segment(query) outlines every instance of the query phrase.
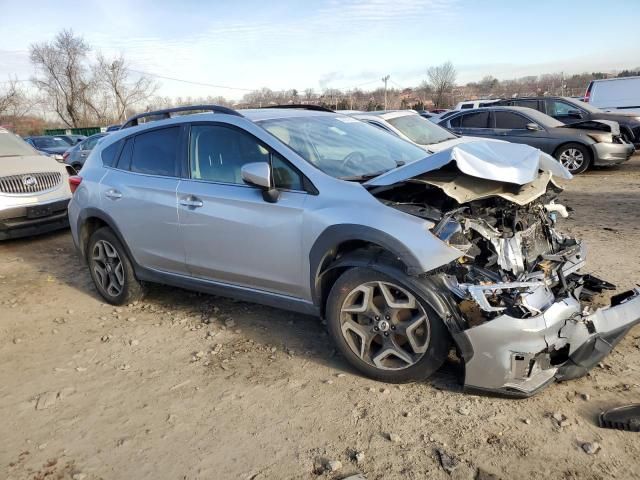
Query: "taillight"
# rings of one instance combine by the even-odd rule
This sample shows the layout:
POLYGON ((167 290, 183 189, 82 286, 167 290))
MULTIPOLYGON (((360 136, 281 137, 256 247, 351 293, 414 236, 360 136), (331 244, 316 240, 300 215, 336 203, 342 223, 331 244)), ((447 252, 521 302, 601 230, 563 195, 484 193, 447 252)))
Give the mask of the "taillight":
POLYGON ((69 177, 69 184, 71 192, 74 193, 82 181, 82 177, 77 175, 74 175, 69 177))
POLYGON ((68 150, 67 152, 64 152, 62 156, 63 157, 63 161, 66 161, 67 157, 68 159, 69 154, 68 150))
POLYGON ((593 84, 593 81, 591 81, 588 86, 584 97, 583 101, 588 103, 590 99, 591 92, 593 84))

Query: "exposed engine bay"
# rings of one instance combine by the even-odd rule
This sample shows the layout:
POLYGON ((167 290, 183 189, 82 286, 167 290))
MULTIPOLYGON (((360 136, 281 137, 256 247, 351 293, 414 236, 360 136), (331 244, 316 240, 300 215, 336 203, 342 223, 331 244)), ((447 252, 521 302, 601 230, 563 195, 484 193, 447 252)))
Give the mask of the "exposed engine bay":
MULTIPOLYGON (((573 238, 564 236, 556 229, 556 219, 569 216, 566 207, 554 201, 561 189, 545 178, 548 185, 543 194, 527 204, 519 205, 494 193, 489 197, 461 203, 447 195, 441 187, 445 172, 436 175, 428 174, 412 180, 400 188, 388 190, 378 195, 385 204, 405 212, 434 222, 432 233, 464 254, 460 259, 440 272, 460 299, 473 299, 481 309, 483 319, 489 319, 500 311, 521 318, 537 314, 547 305, 539 303, 544 291, 549 302, 556 296, 572 292, 580 287, 580 294, 584 299, 614 286, 590 277, 583 278, 574 273, 585 264, 580 242, 573 238), (531 298, 536 291, 536 302, 531 298)), ((452 173, 450 183, 464 175, 452 173)), ((480 322, 480 315, 473 314, 473 324, 480 322)), ((476 184, 486 184, 487 180, 475 179, 476 184)), ((518 195, 512 190, 513 201, 518 195)))
POLYGON ((424 275, 437 280, 455 307, 462 324, 450 330, 465 363, 465 387, 515 396, 529 396, 555 380, 564 380, 581 376, 602 359, 640 318, 640 290, 636 289, 614 296, 610 307, 598 308, 594 300, 602 291, 615 289, 614 285, 579 271, 585 264, 585 249, 580 240, 561 234, 557 223, 569 215, 568 209, 556 200, 561 189, 555 182, 551 171, 541 168, 532 180, 525 183, 499 182, 494 171, 487 179, 463 172, 464 164, 453 159, 449 163, 396 183, 370 188, 371 193, 388 206, 432 222, 431 232, 441 240, 462 253, 459 259, 424 275))

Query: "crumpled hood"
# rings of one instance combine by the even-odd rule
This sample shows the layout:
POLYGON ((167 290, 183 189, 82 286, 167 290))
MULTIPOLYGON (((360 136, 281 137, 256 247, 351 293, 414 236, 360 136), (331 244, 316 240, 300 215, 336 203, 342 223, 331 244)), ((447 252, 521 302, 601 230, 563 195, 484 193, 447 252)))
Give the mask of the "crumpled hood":
POLYGON ((389 186, 440 168, 454 161, 458 169, 463 173, 470 176, 493 181, 522 185, 532 182, 537 179, 540 170, 550 173, 555 176, 565 179, 571 179, 572 175, 557 160, 535 148, 526 145, 497 142, 472 142, 461 144, 426 157, 424 159, 401 166, 364 183, 365 187, 376 186, 389 186))
POLYGON ((615 136, 620 136, 620 127, 618 122, 612 120, 598 119, 590 120, 580 121, 564 125, 558 128, 572 129, 585 130, 593 130, 611 132, 615 136))

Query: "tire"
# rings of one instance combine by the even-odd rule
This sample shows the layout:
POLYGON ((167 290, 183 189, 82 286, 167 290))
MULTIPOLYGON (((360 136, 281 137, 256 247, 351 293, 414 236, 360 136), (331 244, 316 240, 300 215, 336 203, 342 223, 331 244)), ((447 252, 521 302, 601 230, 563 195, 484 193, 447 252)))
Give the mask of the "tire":
POLYGON ((89 266, 91 276, 100 295, 109 303, 115 305, 127 304, 140 299, 144 296, 144 288, 135 276, 131 262, 123 246, 111 229, 103 227, 94 232, 89 239, 86 252, 86 259, 89 266))
POLYGON ((70 165, 77 171, 75 172, 80 172, 81 168, 82 170, 82 166, 83 165, 75 163, 77 164, 70 165))
POLYGON ((568 143, 560 146, 556 151, 554 157, 574 175, 582 173, 587 170, 591 163, 591 153, 587 147, 578 143, 568 143))
POLYGON ((426 379, 441 367, 448 354, 450 343, 449 333, 439 316, 414 292, 406 285, 386 275, 371 269, 358 267, 348 270, 337 279, 331 290, 326 303, 326 316, 329 333, 341 353, 353 367, 366 376, 376 380, 392 383, 407 383, 426 379), (404 308, 412 304, 410 296, 414 299, 415 308, 404 308), (388 296, 392 299, 393 308, 389 305, 388 296), (374 313, 380 313, 378 322, 374 313), (373 304, 372 308, 365 306, 373 304), (363 305, 367 311, 362 311, 363 305))

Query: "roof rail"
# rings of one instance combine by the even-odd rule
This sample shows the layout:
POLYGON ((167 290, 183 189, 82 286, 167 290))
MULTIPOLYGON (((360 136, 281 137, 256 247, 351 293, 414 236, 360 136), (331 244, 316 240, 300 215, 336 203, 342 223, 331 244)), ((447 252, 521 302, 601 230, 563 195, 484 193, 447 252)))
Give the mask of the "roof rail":
POLYGON ((318 111, 336 113, 335 110, 330 109, 322 106, 315 105, 293 104, 287 104, 283 105, 270 105, 261 108, 270 108, 293 109, 301 109, 314 111, 318 111))
POLYGON ((142 113, 131 117, 121 126, 120 130, 130 127, 139 125, 139 119, 147 117, 161 117, 158 119, 166 119, 171 118, 172 113, 191 111, 209 111, 215 113, 234 115, 242 117, 240 113, 233 109, 217 105, 193 105, 189 106, 184 106, 147 112, 142 113))

